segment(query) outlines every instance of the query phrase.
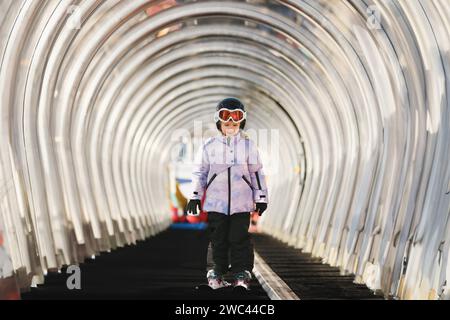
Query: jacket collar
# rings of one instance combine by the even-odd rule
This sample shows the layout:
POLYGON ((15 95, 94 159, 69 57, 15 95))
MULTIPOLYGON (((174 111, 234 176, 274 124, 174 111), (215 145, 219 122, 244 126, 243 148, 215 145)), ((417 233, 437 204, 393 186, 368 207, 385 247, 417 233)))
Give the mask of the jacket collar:
MULTIPOLYGON (((230 138, 230 143, 236 143, 240 141, 243 137, 244 132, 243 134, 242 130, 239 130, 239 132, 237 135, 230 138)), ((227 138, 229 138, 225 136, 221 133, 218 133, 220 134, 217 134, 216 139, 217 139, 223 143, 226 144, 227 142, 227 138)))

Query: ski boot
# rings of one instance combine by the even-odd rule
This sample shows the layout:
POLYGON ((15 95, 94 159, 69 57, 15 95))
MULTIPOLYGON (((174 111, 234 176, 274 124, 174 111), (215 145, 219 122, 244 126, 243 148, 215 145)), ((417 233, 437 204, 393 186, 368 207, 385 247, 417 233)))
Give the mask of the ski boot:
POLYGON ((215 290, 228 287, 232 285, 224 279, 223 276, 218 275, 214 270, 209 270, 207 274, 207 277, 208 285, 211 289, 215 290))
POLYGON ((235 279, 233 285, 233 291, 241 292, 245 292, 250 290, 250 282, 252 278, 251 272, 247 270, 244 271, 239 273, 235 275, 235 279))

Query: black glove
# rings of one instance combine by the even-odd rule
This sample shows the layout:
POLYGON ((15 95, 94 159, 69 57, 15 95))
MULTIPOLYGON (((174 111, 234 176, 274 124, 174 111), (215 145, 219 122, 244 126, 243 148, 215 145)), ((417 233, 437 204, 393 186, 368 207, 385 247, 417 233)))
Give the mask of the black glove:
POLYGON ((186 207, 186 211, 188 215, 196 216, 199 215, 201 210, 202 210, 201 205, 201 200, 193 199, 191 199, 187 205, 186 207), (196 208, 198 207, 199 209, 198 214, 196 208))
POLYGON ((258 214, 260 217, 267 208, 267 203, 256 203, 256 212, 258 212, 258 214))

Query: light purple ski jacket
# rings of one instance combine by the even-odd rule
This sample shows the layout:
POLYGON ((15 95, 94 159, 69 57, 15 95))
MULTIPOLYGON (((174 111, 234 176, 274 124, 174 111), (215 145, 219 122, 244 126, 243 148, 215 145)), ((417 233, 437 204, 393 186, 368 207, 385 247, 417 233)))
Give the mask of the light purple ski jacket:
POLYGON ((213 211, 229 215, 240 212, 251 212, 255 210, 255 203, 258 202, 268 203, 268 191, 260 157, 256 144, 241 130, 235 137, 227 137, 220 134, 207 140, 197 153, 192 174, 193 192, 191 199, 196 199, 201 200, 206 191, 205 200, 203 206, 203 210, 209 212, 213 211))

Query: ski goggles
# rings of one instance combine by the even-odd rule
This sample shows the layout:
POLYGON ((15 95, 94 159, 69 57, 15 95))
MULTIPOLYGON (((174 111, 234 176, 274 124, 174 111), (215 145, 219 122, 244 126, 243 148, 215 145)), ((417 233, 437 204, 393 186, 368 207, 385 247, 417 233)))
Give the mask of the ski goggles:
POLYGON ((246 112, 243 111, 239 109, 232 110, 224 108, 222 108, 215 113, 215 119, 216 123, 218 121, 227 122, 231 119, 234 123, 239 123, 246 119, 246 112))

